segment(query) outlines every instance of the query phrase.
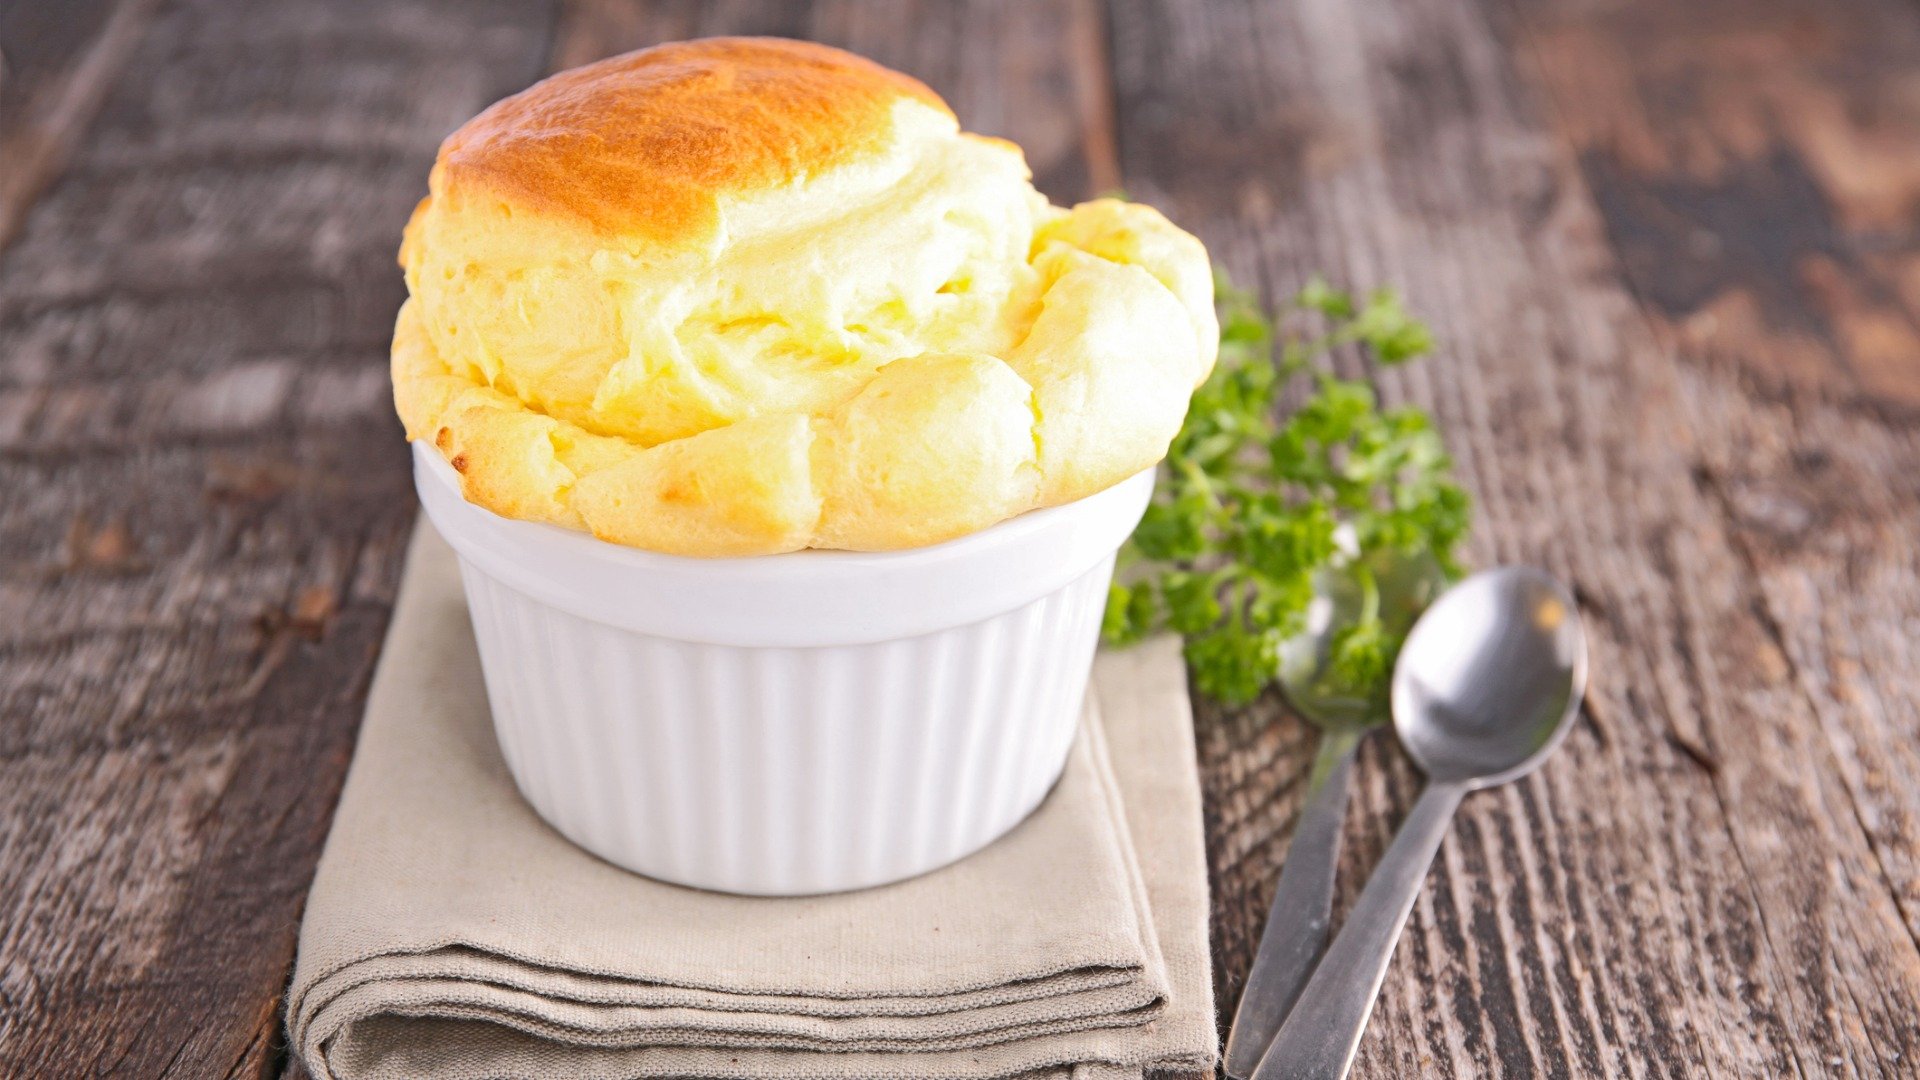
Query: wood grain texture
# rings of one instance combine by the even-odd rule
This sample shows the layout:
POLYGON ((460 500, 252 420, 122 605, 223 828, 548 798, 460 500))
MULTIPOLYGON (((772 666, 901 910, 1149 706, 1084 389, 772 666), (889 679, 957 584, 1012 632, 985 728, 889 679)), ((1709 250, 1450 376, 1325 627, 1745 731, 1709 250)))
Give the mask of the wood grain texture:
POLYGON ((385 383, 386 343, 402 289, 392 251, 440 137, 484 103, 532 78, 545 58, 551 12, 530 4, 410 3, 219 5, 186 0, 156 10, 58 181, 31 210, 0 269, 0 809, 0 1076, 267 1076, 278 1070, 278 997, 290 969, 299 911, 349 752, 415 506, 385 383))
MULTIPOLYGON (((917 74, 950 99, 968 127, 1021 141, 1043 189, 1062 202, 1121 187, 1195 229, 1241 280, 1278 296, 1318 270, 1354 284, 1395 283, 1442 338, 1439 357, 1377 377, 1387 398, 1432 408, 1479 500, 1478 562, 1535 561, 1576 582, 1594 635, 1594 684, 1580 728, 1543 775, 1469 801, 1415 911, 1356 1076, 1911 1076, 1920 1057, 1920 655, 1920 450, 1919 9, 1901 0, 1049 0, 637 0, 351 3, 93 0, 0 9, 0 241, 0 473, 0 1075, 300 1076, 274 1042, 299 907, 350 750, 414 507, 384 382, 386 340, 401 291, 391 248, 438 138, 478 108, 550 68, 700 33, 767 33, 824 39, 917 74)), ((1200 717, 1220 1006, 1230 1016, 1290 833, 1312 735, 1272 700, 1200 717)), ((1364 750, 1341 884, 1348 903, 1419 783, 1389 739, 1364 750)))
POLYGON ((1789 681, 1819 722, 1806 734, 1830 743, 1847 799, 1910 934, 1920 937, 1920 725, 1913 698, 1916 552, 1920 550, 1920 240, 1920 99, 1914 95, 1913 57, 1920 54, 1920 18, 1910 4, 1864 2, 1846 5, 1794 4, 1756 13, 1744 5, 1704 4, 1653 10, 1634 20, 1574 3, 1542 4, 1528 19, 1525 54, 1555 105, 1554 121, 1592 188, 1628 279, 1662 344, 1677 356, 1681 391, 1696 421, 1696 486, 1724 517, 1731 546, 1756 585, 1751 601, 1773 638, 1789 681), (1701 105, 1674 111, 1652 106, 1685 92, 1701 105))
MULTIPOLYGON (((1910 1076, 1920 969, 1909 920, 1911 880, 1886 868, 1909 866, 1911 772, 1904 772, 1914 719, 1885 705, 1914 675, 1900 637, 1920 607, 1911 579, 1912 456, 1907 429, 1883 411, 1835 409, 1819 434, 1733 364, 1690 364, 1643 309, 1635 263, 1660 263, 1665 241, 1637 251, 1602 206, 1659 192, 1645 175, 1603 191, 1568 134, 1620 116, 1578 80, 1633 77, 1635 67, 1665 55, 1675 81, 1696 79, 1693 48, 1667 32, 1712 14, 1641 3, 1562 11, 1561 32, 1588 35, 1548 56, 1535 5, 1319 0, 1282 5, 1120 1, 1113 16, 1123 173, 1129 189, 1195 226, 1239 275, 1282 294, 1316 268, 1356 282, 1392 282, 1435 324, 1443 349, 1425 366, 1378 375, 1387 396, 1433 409, 1480 501, 1477 562, 1535 561, 1578 583, 1594 635, 1594 681, 1585 723, 1540 777, 1469 800, 1404 940, 1356 1072, 1366 1076, 1910 1076), (1861 519, 1857 538, 1816 527, 1779 488, 1796 454, 1842 483, 1826 501, 1861 519), (1795 519, 1831 567, 1796 553, 1767 565, 1744 515, 1795 519), (1887 554, 1871 580, 1840 580, 1870 538, 1887 554), (1829 445, 1842 416, 1852 419, 1854 446, 1829 445), (1886 665, 1876 679, 1856 657, 1868 648, 1886 665), (1826 673, 1843 660, 1852 686, 1831 687, 1826 673), (1598 47, 1616 66, 1594 75, 1598 47)), ((1310 740, 1273 707, 1202 717, 1223 1003, 1235 1000, 1284 845, 1310 740)), ((1376 740, 1366 758, 1341 890, 1349 901, 1417 782, 1398 753, 1376 740)), ((1718 101, 1679 81, 1641 105, 1699 143, 1748 87, 1729 84, 1718 101)), ((1771 63, 1731 8, 1696 34, 1759 66, 1771 63)), ((1728 253, 1699 257, 1695 287, 1734 286, 1753 268, 1728 253)), ((1769 245, 1772 222, 1743 190, 1732 244, 1769 245)), ((1711 211, 1681 196, 1661 205, 1668 229, 1711 211)), ((1825 213, 1812 184, 1777 196, 1801 215, 1825 213)), ((1886 7, 1888 31, 1912 22, 1911 10, 1886 7)))
POLYGON ((698 0, 576 0, 569 4, 556 42, 555 69, 666 41, 720 34, 761 34, 805 38, 845 48, 916 76, 949 101, 966 129, 1009 139, 1023 146, 1038 187, 1057 202, 1073 203, 1118 188, 1103 9, 1096 0, 1052 0, 1042 3, 1008 3, 1001 0, 725 0, 709 3, 698 0))
POLYGON ((58 173, 80 140, 126 59, 143 35, 157 0, 76 0, 61 4, 13 4, 0 9, 0 251, 8 245, 32 203, 58 173))

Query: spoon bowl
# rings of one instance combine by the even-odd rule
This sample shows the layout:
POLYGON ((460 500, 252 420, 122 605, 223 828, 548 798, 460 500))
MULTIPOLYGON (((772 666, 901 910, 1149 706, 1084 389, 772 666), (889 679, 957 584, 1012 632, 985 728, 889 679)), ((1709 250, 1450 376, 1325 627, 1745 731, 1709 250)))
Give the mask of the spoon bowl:
POLYGON ((1368 729, 1386 724, 1390 717, 1388 697, 1383 688, 1372 694, 1349 686, 1331 674, 1338 631, 1361 620, 1370 604, 1362 576, 1373 586, 1372 608, 1390 636, 1401 637, 1448 586, 1448 575, 1430 553, 1405 554, 1389 549, 1350 565, 1320 568, 1313 577, 1314 598, 1306 610, 1303 629, 1280 644, 1279 682, 1287 699, 1301 717, 1323 730, 1368 729))
POLYGON ((1537 768, 1564 735, 1585 688, 1586 647, 1574 600, 1555 579, 1528 567, 1508 567, 1474 575, 1443 595, 1420 619, 1404 645, 1391 685, 1392 710, 1398 736, 1409 754, 1431 781, 1457 782, 1473 790, 1511 781, 1537 768))

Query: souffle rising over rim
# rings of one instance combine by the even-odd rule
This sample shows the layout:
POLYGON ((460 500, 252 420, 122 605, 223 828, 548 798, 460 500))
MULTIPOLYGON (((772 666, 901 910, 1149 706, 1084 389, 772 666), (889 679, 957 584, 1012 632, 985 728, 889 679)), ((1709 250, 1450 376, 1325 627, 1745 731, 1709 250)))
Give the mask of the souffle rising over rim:
POLYGON ((1218 340, 1209 258, 1199 242, 1147 206, 1104 199, 1061 210, 1035 191, 1018 146, 961 131, 946 103, 920 82, 834 48, 779 39, 719 38, 664 45, 563 72, 491 107, 445 140, 399 252, 410 294, 398 317, 391 359, 396 405, 409 439, 430 441, 458 472, 466 499, 505 516, 568 526, 629 547, 693 556, 741 556, 817 548, 884 550, 931 544, 1097 492, 1157 463, 1182 422, 1191 390, 1211 371, 1218 340))

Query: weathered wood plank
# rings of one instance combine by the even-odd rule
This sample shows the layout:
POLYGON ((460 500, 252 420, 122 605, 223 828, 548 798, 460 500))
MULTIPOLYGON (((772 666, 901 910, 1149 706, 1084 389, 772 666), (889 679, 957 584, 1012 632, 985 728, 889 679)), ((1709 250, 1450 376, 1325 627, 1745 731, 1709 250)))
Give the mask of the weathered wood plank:
MULTIPOLYGON (((1043 188, 1065 200, 1124 184, 1200 230, 1241 277, 1281 292, 1316 268, 1360 282, 1395 280, 1442 330, 1444 357, 1383 380, 1389 395, 1435 408, 1482 502, 1481 560, 1533 558, 1579 581, 1597 637, 1588 722, 1545 776, 1471 804, 1423 899, 1361 1062, 1365 1075, 1903 1075, 1914 1053, 1920 907, 1913 652, 1920 264, 1911 219, 1919 177, 1908 76, 1920 15, 1893 0, 1762 5, 1405 0, 1285 5, 1118 0, 1107 28, 1097 4, 580 3, 551 50, 565 64, 667 38, 736 31, 822 37, 924 76, 976 127, 1024 142, 1043 188), (1104 72, 1108 31, 1119 85, 1120 173, 1104 72)), ((185 3, 102 54, 107 12, 146 10, 134 2, 71 8, 97 19, 49 66, 73 116, 103 115, 0 269, 0 851, 0 1073, 213 1075, 273 1070, 274 1008, 301 896, 347 754, 411 511, 379 367, 394 303, 391 241, 440 133, 533 74, 546 50, 544 9, 416 3, 317 12, 275 5, 241 15, 185 3)), ((1202 720, 1223 1008, 1231 1009, 1284 847, 1310 739, 1271 705, 1202 720)), ((1417 780, 1385 744, 1371 746, 1344 877, 1349 898, 1417 780)))
POLYGON ((1920 109, 1910 89, 1913 51, 1920 46, 1920 16, 1898 0, 1855 0, 1839 4, 1786 0, 1757 5, 1714 0, 1680 6, 1644 4, 1623 8, 1574 0, 1522 3, 1524 58, 1555 104, 1551 119, 1573 149, 1637 295, 1667 336, 1687 349, 1739 358, 1742 372, 1771 392, 1812 392, 1825 399, 1896 410, 1920 407, 1920 338, 1913 321, 1920 294, 1913 210, 1920 201, 1920 109))
POLYGON ((1722 513, 1736 552, 1759 586, 1754 599, 1791 682, 1812 709, 1847 787, 1843 811, 1858 816, 1911 934, 1920 935, 1920 723, 1912 689, 1920 664, 1912 646, 1920 499, 1920 250, 1920 106, 1908 91, 1920 45, 1920 16, 1911 5, 1867 0, 1857 3, 1650 7, 1633 17, 1579 3, 1531 3, 1523 23, 1534 78, 1553 96, 1555 122, 1578 157, 1626 272, 1661 341, 1679 357, 1679 386, 1699 419, 1697 485, 1722 513), (1685 109, 1655 107, 1677 99, 1694 103, 1685 109))
POLYGON ((32 203, 58 173, 77 144, 126 59, 141 38, 157 0, 76 0, 61 4, 13 4, 0 9, 0 251, 8 245, 32 203))
POLYGON ((911 0, 877 3, 867 0, 731 0, 727 2, 576 0, 569 4, 556 45, 556 69, 665 41, 721 34, 764 34, 810 39, 845 48, 921 78, 950 102, 968 129, 1009 139, 1024 147, 1038 187, 1057 201, 1075 202, 1118 187, 1103 11, 1096 0, 1054 0, 1044 3, 1005 3, 1000 0, 911 0))
MULTIPOLYGON (((1752 603, 1764 582, 1731 548, 1740 528, 1711 486, 1711 457, 1766 438, 1788 455, 1800 438, 1740 379, 1676 364, 1634 303, 1590 191, 1514 53, 1522 46, 1507 10, 1436 0, 1221 4, 1117 0, 1113 22, 1124 181, 1193 225, 1241 276, 1283 293, 1316 268, 1359 282, 1393 282, 1435 323, 1444 347, 1427 366, 1380 376, 1388 396, 1433 408, 1480 500, 1479 561, 1537 561, 1579 582, 1594 632, 1595 678, 1587 721, 1541 777, 1470 801, 1418 908, 1362 1053, 1360 1075, 1900 1075, 1915 1052, 1920 959, 1882 866, 1883 839, 1853 807, 1874 760, 1830 733, 1805 688, 1802 631, 1782 632, 1778 612, 1752 603)), ((1306 739, 1273 708, 1202 718, 1216 882, 1222 1002, 1235 1000, 1283 847, 1306 739)), ((1349 899, 1412 793, 1415 776, 1383 742, 1368 753, 1341 891, 1349 899)), ((1920 606, 1905 574, 1892 571, 1848 643, 1895 639, 1920 606)), ((1874 466, 1896 465, 1904 432, 1880 430, 1874 466)), ((1912 484, 1858 463, 1854 477, 1904 493, 1912 484)))
POLYGON ((299 910, 345 767, 414 506, 384 381, 386 339, 403 290, 391 254, 439 138, 486 102, 532 79, 546 57, 552 10, 535 4, 450 2, 226 5, 188 0, 156 12, 60 179, 34 207, 0 265, 0 705, 0 1075, 259 1076, 279 1071, 277 999, 290 967, 299 910))

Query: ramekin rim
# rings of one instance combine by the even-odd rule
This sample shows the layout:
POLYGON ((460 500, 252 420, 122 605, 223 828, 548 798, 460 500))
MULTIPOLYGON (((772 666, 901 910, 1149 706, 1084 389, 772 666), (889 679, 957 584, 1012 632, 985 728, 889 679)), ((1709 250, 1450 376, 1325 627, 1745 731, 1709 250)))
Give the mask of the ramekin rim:
POLYGON ((761 555, 704 557, 670 554, 614 543, 580 531, 552 524, 508 517, 469 501, 460 493, 453 469, 425 440, 412 440, 409 448, 427 464, 429 472, 456 498, 476 512, 515 529, 537 530, 526 534, 553 543, 577 547, 581 552, 628 563, 636 570, 697 570, 702 573, 726 572, 723 568, 791 566, 803 561, 817 565, 862 569, 903 565, 922 560, 941 560, 980 554, 972 549, 1014 543, 1026 534, 1050 526, 1062 518, 1089 511, 1105 500, 1114 500, 1153 477, 1159 464, 1131 475, 1099 491, 1070 502, 1030 510, 968 534, 937 543, 887 551, 860 551, 836 549, 810 549, 761 555))
POLYGON ((1115 555, 1151 500, 1154 475, 1150 469, 1084 499, 1035 512, 949 542, 896 552, 808 552, 717 560, 639 551, 551 525, 501 517, 462 498, 451 469, 435 450, 414 446, 416 483, 424 510, 470 571, 562 611, 636 632, 691 642, 758 647, 811 647, 905 638, 978 621, 1049 595, 1115 555))

